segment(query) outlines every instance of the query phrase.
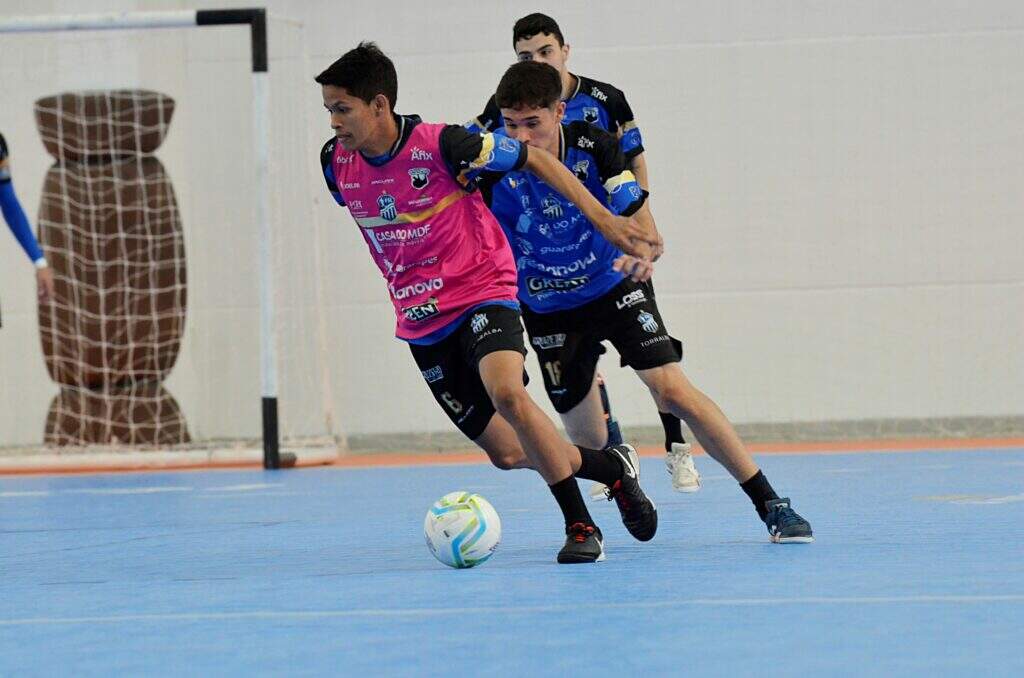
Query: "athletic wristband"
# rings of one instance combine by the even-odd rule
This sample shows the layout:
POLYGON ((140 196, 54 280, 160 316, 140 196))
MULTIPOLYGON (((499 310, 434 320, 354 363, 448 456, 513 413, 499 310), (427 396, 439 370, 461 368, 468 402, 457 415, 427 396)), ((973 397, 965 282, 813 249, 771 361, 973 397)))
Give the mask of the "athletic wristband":
POLYGON ((48 263, 45 258, 46 257, 42 257, 34 261, 34 265, 36 269, 41 269, 48 268, 48 263))

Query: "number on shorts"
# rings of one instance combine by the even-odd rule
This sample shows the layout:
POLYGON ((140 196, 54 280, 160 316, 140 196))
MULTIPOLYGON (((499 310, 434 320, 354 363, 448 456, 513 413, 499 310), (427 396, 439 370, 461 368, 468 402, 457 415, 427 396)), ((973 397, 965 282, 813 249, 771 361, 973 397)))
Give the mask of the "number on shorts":
POLYGON ((544 367, 548 374, 550 382, 554 386, 559 386, 561 381, 561 366, 560 361, 550 361, 544 363, 544 367))
POLYGON ((441 397, 445 404, 450 408, 453 413, 457 415, 461 413, 463 409, 462 404, 458 401, 448 392, 442 392, 441 397))

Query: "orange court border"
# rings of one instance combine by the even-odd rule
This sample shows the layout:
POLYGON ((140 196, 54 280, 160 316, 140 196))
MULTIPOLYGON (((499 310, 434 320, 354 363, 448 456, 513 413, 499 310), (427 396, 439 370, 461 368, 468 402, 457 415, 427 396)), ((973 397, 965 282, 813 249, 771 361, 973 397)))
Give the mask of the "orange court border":
MULTIPOLYGON (((752 454, 805 455, 826 455, 856 453, 871 454, 952 450, 964 451, 1024 448, 1024 437, 1000 437, 996 438, 923 438, 846 440, 842 441, 753 443, 746 446, 752 454)), ((468 448, 451 452, 399 453, 355 453, 342 456, 330 463, 312 464, 300 464, 295 468, 310 468, 317 467, 337 469, 487 464, 485 452, 468 448)), ((156 468, 103 467, 50 470, 33 467, 21 468, 14 466, 0 470, 0 478, 11 476, 50 476, 118 473, 137 473, 261 469, 262 465, 249 463, 209 463, 156 468)), ((648 445, 636 448, 641 457, 657 457, 665 454, 661 446, 648 445)), ((703 455, 704 451, 695 443, 692 454, 703 455)))

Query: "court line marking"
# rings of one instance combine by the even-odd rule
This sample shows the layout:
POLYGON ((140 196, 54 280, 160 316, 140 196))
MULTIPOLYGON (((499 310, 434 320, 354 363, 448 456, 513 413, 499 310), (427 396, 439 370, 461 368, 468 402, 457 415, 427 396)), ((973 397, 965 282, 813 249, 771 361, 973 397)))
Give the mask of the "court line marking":
POLYGON ((153 494, 194 491, 195 488, 188 486, 155 486, 151 487, 115 488, 112 487, 104 488, 77 488, 60 490, 61 493, 72 494, 107 495, 132 495, 153 494))
POLYGON ((681 606, 730 607, 747 607, 775 605, 857 605, 931 603, 973 604, 999 602, 1024 602, 1024 594, 1002 595, 940 595, 853 597, 728 598, 701 598, 629 603, 522 606, 461 607, 457 608, 413 608, 346 610, 270 611, 146 614, 80 617, 47 617, 0 619, 0 627, 63 625, 107 623, 202 621, 219 620, 265 620, 386 617, 430 617, 475 614, 520 614, 574 612, 585 610, 632 609, 642 610, 681 606))

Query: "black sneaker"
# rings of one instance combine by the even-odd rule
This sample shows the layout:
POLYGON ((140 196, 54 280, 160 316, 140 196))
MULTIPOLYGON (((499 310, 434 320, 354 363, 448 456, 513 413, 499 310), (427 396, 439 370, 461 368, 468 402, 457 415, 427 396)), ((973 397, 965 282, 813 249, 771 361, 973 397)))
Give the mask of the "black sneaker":
POLYGON ((770 536, 771 541, 775 543, 810 543, 814 541, 811 525, 791 508, 789 498, 782 498, 765 502, 767 513, 765 520, 770 536))
POLYGON ((557 557, 557 562, 561 564, 588 563, 597 562, 605 560, 605 553, 603 547, 603 539, 600 529, 595 526, 578 522, 566 528, 566 542, 557 557))
POLYGON ((607 453, 615 455, 622 465, 623 471, 622 477, 609 489, 609 500, 615 500, 621 514, 623 523, 632 536, 639 541, 647 541, 653 538, 657 530, 658 523, 656 506, 645 494, 639 484, 639 471, 636 464, 637 454, 632 446, 624 444, 606 450, 607 453))

